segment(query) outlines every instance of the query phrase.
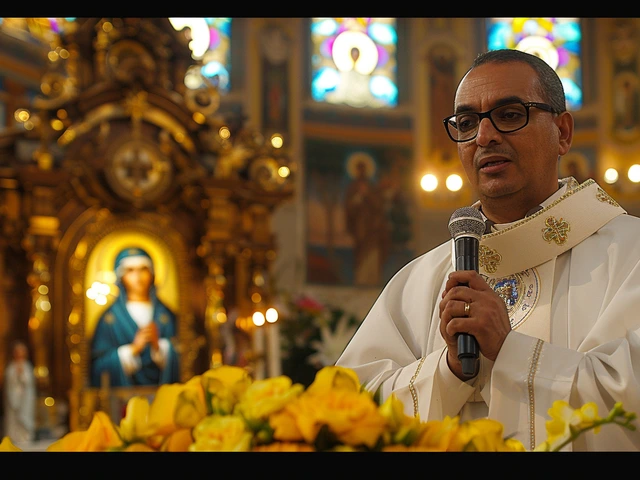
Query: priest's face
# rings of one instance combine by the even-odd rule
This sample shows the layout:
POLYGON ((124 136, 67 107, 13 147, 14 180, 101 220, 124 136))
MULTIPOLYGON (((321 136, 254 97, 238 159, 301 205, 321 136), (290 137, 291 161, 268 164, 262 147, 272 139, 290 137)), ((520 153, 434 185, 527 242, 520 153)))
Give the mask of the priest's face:
MULTIPOLYGON (((542 109, 530 107, 528 124, 519 130, 509 133, 500 133, 488 118, 481 119, 477 135, 473 140, 457 144, 459 156, 469 181, 482 203, 484 213, 493 221, 504 223, 523 218, 527 211, 537 206, 558 189, 558 158, 569 150, 573 128, 573 121, 570 113, 555 114, 542 109)), ((485 112, 497 106, 517 102, 533 102, 548 103, 542 94, 536 73, 528 64, 520 62, 482 64, 467 73, 459 85, 454 103, 455 113, 472 112, 485 112)))
POLYGON ((122 277, 122 282, 127 292, 127 299, 130 301, 145 301, 149 300, 149 293, 153 280, 153 275, 149 268, 146 264, 135 264, 126 266, 122 277))

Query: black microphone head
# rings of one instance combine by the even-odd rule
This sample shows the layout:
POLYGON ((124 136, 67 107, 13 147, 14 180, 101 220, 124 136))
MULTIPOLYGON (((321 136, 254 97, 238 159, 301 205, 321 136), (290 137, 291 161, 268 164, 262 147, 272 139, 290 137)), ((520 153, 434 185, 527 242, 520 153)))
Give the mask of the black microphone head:
POLYGON ((452 215, 449 222, 448 227, 451 235, 454 239, 460 236, 470 236, 479 239, 481 238, 485 230, 485 224, 482 215, 478 209, 471 206, 458 208, 452 215))

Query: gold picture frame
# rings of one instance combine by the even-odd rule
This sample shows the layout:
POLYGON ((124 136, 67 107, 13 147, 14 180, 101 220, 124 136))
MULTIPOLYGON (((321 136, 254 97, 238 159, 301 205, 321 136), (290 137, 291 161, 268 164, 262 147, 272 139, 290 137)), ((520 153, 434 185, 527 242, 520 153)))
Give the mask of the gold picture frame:
POLYGON ((96 220, 77 243, 69 261, 69 278, 72 285, 71 311, 67 323, 67 341, 71 358, 72 384, 70 395, 70 426, 72 430, 87 428, 96 410, 107 411, 116 425, 123 416, 123 407, 130 397, 144 395, 151 399, 157 387, 149 386, 111 388, 107 383, 97 387, 90 385, 90 348, 92 336, 99 316, 113 301, 117 295, 113 270, 116 255, 124 248, 135 245, 148 252, 154 264, 157 296, 176 314, 176 347, 179 353, 180 381, 186 381, 194 375, 193 366, 199 350, 204 344, 204 339, 196 334, 188 289, 188 285, 192 275, 183 238, 168 222, 166 217, 153 213, 122 217, 107 211, 98 212, 96 220), (97 283, 109 287, 108 301, 101 306, 87 296, 87 292, 97 283))

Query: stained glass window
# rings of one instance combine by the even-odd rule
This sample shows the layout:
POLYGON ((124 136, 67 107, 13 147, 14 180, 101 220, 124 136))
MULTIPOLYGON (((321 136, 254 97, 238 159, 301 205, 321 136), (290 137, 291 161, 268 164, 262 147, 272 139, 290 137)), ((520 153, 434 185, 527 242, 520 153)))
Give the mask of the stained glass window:
POLYGON ((314 101, 348 105, 354 107, 396 107, 398 100, 397 75, 397 35, 396 20, 392 18, 357 18, 317 17, 311 19, 310 31, 312 47, 311 62, 311 95, 314 101))
MULTIPOLYGON (((201 60, 202 64, 198 72, 218 87, 218 91, 222 94, 228 93, 230 89, 231 49, 231 18, 225 17, 201 17, 195 18, 177 17, 179 18, 168 18, 176 30, 182 30, 187 26, 190 30, 190 41, 189 46, 192 52, 192 57, 197 60, 201 60)), ((202 85, 202 79, 197 75, 192 75, 188 73, 185 79, 185 84, 190 88, 196 89, 202 85)))
POLYGON ((572 110, 579 110, 583 104, 581 42, 582 36, 580 18, 562 18, 546 17, 542 18, 510 17, 508 18, 486 18, 487 45, 489 50, 493 50, 505 48, 516 49, 537 55, 554 68, 562 81, 566 97, 567 109, 572 110))

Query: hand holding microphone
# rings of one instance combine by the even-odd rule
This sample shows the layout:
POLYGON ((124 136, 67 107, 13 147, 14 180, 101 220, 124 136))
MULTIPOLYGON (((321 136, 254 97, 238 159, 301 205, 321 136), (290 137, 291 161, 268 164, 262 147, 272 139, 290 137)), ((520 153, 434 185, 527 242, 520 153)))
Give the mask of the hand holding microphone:
MULTIPOLYGON (((448 227, 455 244, 455 270, 472 270, 479 272, 479 242, 485 229, 485 225, 481 213, 475 207, 464 207, 455 211, 451 216, 448 227)), ((470 377, 477 375, 479 361, 479 347, 475 337, 466 333, 459 333, 458 338, 458 358, 461 362, 463 375, 470 377)), ((465 301, 464 314, 468 317, 470 309, 470 304, 465 301)))
POLYGON ((454 258, 455 270, 447 279, 440 306, 441 332, 449 347, 450 355, 457 355, 458 362, 452 363, 454 356, 448 362, 453 372, 461 379, 472 378, 478 374, 480 347, 484 356, 494 362, 511 328, 505 302, 479 274, 479 244, 485 227, 481 213, 473 207, 465 207, 455 211, 449 222, 449 229, 454 241, 454 258))

